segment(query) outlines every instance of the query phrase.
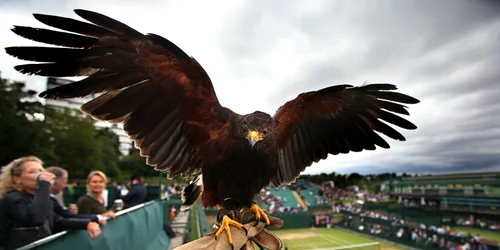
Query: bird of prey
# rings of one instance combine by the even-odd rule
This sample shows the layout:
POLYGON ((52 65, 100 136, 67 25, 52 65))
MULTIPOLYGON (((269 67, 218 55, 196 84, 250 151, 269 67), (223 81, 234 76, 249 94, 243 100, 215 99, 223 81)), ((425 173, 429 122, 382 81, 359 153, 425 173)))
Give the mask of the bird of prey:
MULTIPOLYGON (((63 31, 20 26, 14 26, 11 31, 25 38, 56 46, 44 47, 7 47, 6 52, 15 57, 37 63, 14 66, 21 73, 52 77, 88 76, 82 80, 47 90, 39 94, 41 98, 62 99, 83 97, 91 95, 99 96, 81 106, 81 110, 95 119, 115 123, 124 123, 124 129, 149 165, 160 171, 167 171, 170 178, 179 175, 188 176, 201 172, 203 187, 201 200, 204 206, 223 209, 225 201, 233 201, 230 210, 256 213, 256 217, 269 223, 268 217, 254 201, 262 188, 292 183, 305 168, 331 154, 335 155, 390 147, 378 133, 402 142, 406 138, 389 125, 393 124, 404 129, 416 129, 415 125, 395 113, 409 116, 405 104, 417 104, 419 100, 396 91, 396 86, 387 83, 365 84, 360 86, 338 85, 300 94, 294 99, 283 104, 273 116, 259 111, 243 115, 234 112, 219 103, 210 78, 199 63, 172 42, 158 35, 141 33, 123 23, 101 14, 86 10, 77 9, 74 13, 89 22, 78 21, 74 19, 42 14, 34 14, 36 20, 63 31)), ((221 218, 217 236, 231 225, 241 228, 241 224, 228 213, 221 218)))

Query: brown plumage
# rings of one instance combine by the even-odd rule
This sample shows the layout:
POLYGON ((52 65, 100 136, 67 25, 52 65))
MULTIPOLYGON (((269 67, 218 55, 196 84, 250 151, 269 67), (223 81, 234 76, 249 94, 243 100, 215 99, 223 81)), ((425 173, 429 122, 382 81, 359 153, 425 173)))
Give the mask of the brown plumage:
POLYGON ((395 92, 396 86, 389 84, 371 84, 358 87, 339 85, 301 94, 278 109, 274 117, 259 111, 246 115, 239 115, 219 103, 210 78, 198 62, 165 38, 152 34, 144 35, 122 23, 100 14, 84 10, 75 10, 76 14, 91 23, 55 16, 35 14, 35 18, 45 24, 71 33, 27 27, 15 26, 13 32, 28 39, 49 44, 66 47, 6 47, 7 53, 18 58, 42 63, 16 66, 15 69, 23 73, 57 77, 70 76, 89 76, 83 80, 45 91, 39 95, 44 98, 74 98, 97 94, 103 94, 84 105, 80 109, 96 119, 115 123, 124 122, 124 129, 135 142, 146 162, 158 170, 168 171, 168 177, 203 172, 203 205, 208 206, 221 205, 226 197, 240 202, 236 207, 249 207, 257 194, 263 187, 293 182, 306 167, 332 154, 348 153, 352 151, 373 150, 377 147, 389 148, 389 144, 375 132, 381 133, 393 139, 402 141, 406 139, 388 124, 392 124, 405 129, 416 129, 415 125, 394 113, 409 115, 403 104, 414 104, 420 102, 415 98, 395 92))

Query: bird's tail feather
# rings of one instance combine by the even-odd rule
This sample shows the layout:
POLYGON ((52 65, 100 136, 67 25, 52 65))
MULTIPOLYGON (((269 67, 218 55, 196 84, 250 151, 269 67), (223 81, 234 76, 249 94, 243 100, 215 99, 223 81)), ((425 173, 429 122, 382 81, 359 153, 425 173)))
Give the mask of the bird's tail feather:
POLYGON ((183 203, 180 209, 182 211, 189 209, 194 203, 196 201, 203 190, 203 188, 202 175, 199 175, 196 179, 190 182, 188 186, 183 189, 181 196, 183 203))

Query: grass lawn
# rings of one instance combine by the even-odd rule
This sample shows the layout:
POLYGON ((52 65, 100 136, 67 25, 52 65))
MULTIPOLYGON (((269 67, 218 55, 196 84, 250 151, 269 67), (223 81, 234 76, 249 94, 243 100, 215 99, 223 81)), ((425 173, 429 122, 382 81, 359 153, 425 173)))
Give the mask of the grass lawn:
MULTIPOLYGON (((313 249, 332 248, 351 245, 378 242, 372 239, 360 236, 337 229, 328 229, 324 228, 316 229, 309 229, 271 230, 282 240, 283 244, 287 245, 289 250, 304 249, 313 249)), ((389 250, 404 249, 393 245, 382 242, 381 241, 380 246, 373 246, 354 248, 352 249, 378 249, 389 250)))

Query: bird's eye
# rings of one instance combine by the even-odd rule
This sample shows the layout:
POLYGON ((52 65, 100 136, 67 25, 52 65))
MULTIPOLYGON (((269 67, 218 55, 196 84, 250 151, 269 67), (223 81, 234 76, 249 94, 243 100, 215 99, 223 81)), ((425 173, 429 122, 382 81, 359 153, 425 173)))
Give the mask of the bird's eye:
POLYGON ((268 129, 265 129, 262 131, 263 135, 266 135, 268 131, 266 130, 268 129))

